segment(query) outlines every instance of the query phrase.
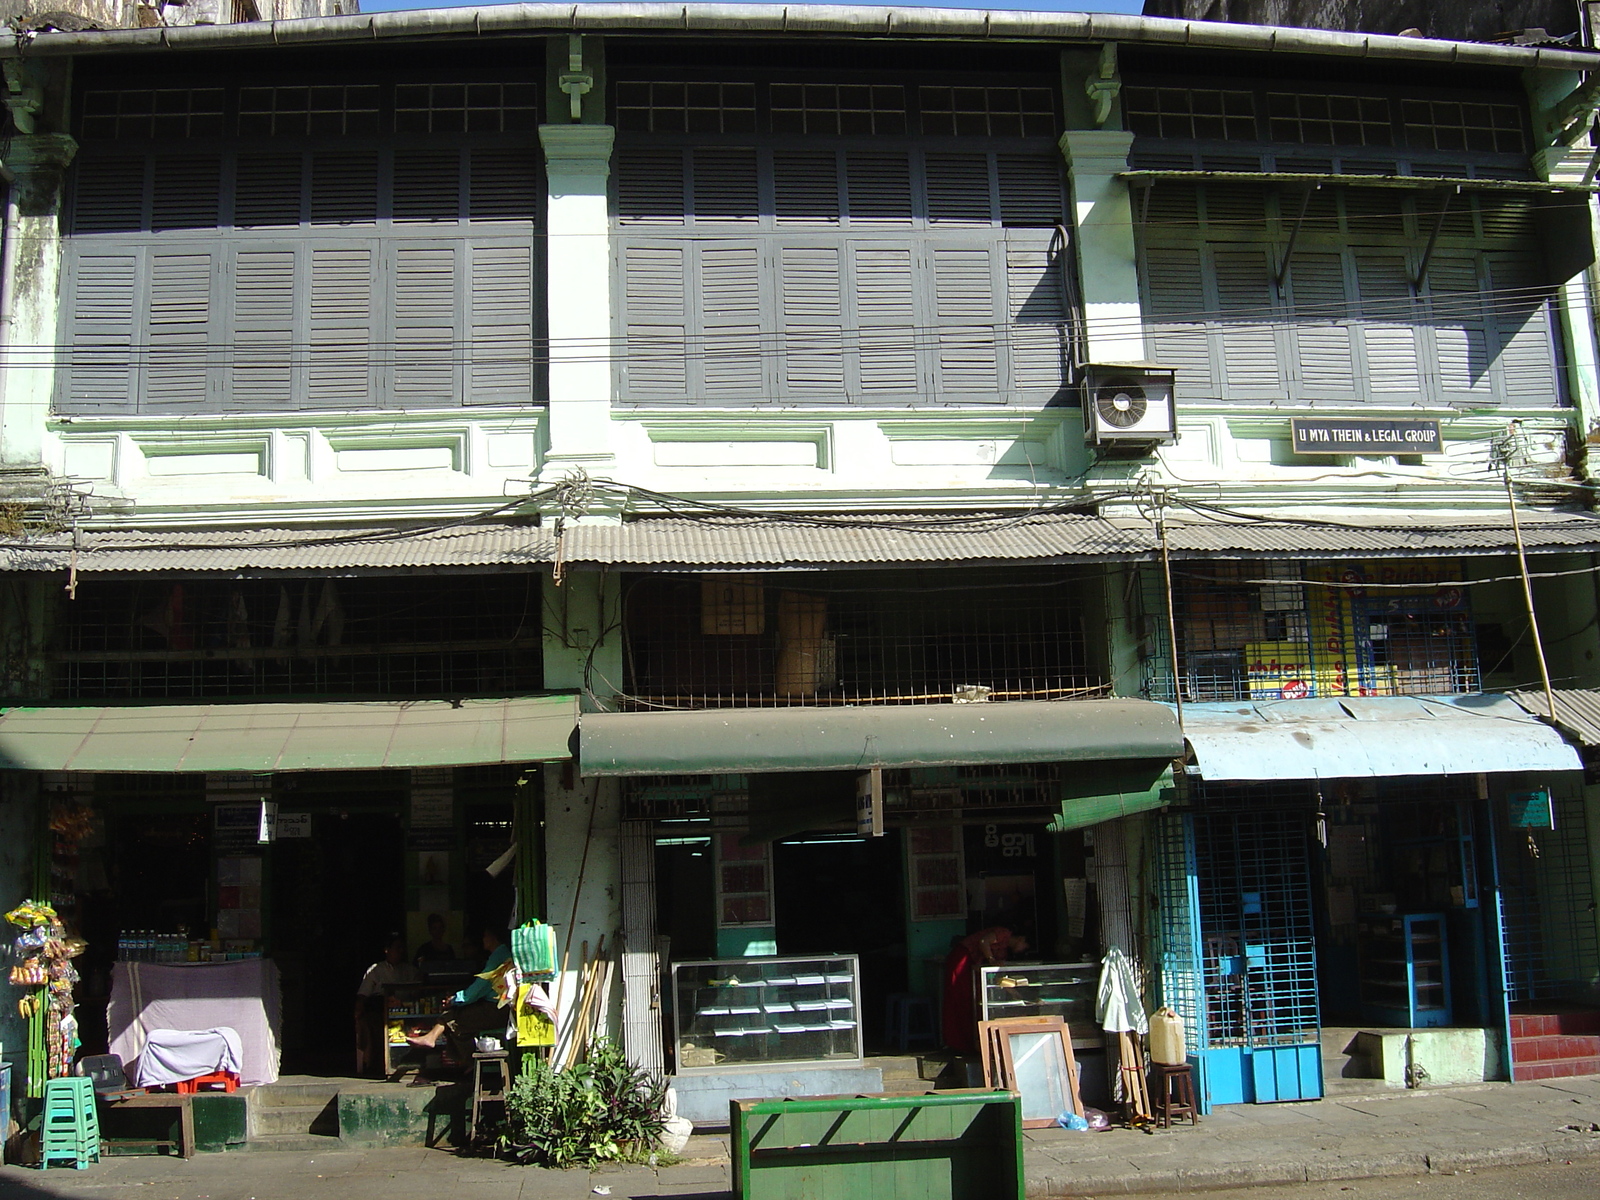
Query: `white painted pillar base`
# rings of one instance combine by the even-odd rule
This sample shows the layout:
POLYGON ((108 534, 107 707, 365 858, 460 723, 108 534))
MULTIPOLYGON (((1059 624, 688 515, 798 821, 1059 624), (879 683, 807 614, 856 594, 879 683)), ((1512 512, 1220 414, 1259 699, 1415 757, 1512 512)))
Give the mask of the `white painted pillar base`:
POLYGON ((1069 166, 1076 229, 1075 237, 1087 326, 1088 355, 1092 362, 1138 362, 1147 358, 1143 340, 1133 219, 1128 185, 1116 176, 1127 170, 1133 134, 1114 130, 1068 130, 1058 142, 1069 166))

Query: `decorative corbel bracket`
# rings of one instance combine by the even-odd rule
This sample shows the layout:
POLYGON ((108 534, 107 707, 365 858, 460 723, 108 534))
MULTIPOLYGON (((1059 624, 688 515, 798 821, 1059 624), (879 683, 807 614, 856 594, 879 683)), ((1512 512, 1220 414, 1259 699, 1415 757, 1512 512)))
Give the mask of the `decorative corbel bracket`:
POLYGON ((10 111, 17 133, 25 135, 37 134, 37 118, 44 105, 42 69, 36 62, 19 59, 6 59, 3 64, 5 85, 3 101, 5 108, 10 111))
POLYGON ((1118 71, 1117 45, 1111 41, 1102 45, 1097 73, 1086 81, 1085 90, 1093 106, 1094 119, 1097 126, 1104 126, 1110 116, 1112 107, 1122 87, 1118 71))
POLYGON ((583 39, 581 35, 569 35, 568 71, 558 77, 558 88, 569 97, 571 122, 577 123, 582 120, 583 97, 592 91, 594 84, 593 74, 585 69, 583 50, 583 39))
POLYGON ((1600 107, 1600 75, 1594 75, 1551 109, 1549 118, 1554 140, 1570 146, 1592 126, 1600 107))

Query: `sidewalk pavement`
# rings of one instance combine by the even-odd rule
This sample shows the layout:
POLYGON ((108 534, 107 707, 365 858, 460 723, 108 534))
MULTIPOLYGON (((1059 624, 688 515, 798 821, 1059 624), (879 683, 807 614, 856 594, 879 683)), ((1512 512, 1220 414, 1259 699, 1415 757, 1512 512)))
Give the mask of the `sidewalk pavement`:
MULTIPOLYGON (((1487 1084, 1290 1104, 1229 1106, 1200 1121, 1148 1134, 1118 1128, 1104 1133, 1073 1133, 1057 1129, 1025 1131, 1029 1200, 1442 1173, 1485 1167, 1562 1162, 1600 1153, 1600 1077, 1515 1085, 1487 1084)), ((110 1157, 84 1171, 0 1168, 0 1200, 109 1200, 110 1189, 137 1189, 138 1200, 430 1200, 462 1193, 476 1200, 576 1200, 597 1195, 719 1200, 730 1186, 726 1138, 697 1135, 680 1163, 666 1168, 604 1166, 593 1171, 545 1171, 416 1147, 361 1150, 341 1148, 334 1138, 325 1153, 247 1152, 198 1156, 190 1161, 153 1157, 110 1157)))

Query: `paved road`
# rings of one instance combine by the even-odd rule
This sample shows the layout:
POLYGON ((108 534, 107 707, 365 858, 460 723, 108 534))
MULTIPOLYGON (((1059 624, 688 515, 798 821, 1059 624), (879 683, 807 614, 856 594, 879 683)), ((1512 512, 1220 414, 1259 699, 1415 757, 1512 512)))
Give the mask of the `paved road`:
POLYGON ((1600 1195, 1600 1162, 1592 1158, 1569 1163, 1477 1170, 1463 1170, 1456 1173, 1353 1181, 1344 1183, 1329 1182, 1180 1193, 1147 1194, 1142 1200, 1263 1200, 1593 1200, 1600 1195))

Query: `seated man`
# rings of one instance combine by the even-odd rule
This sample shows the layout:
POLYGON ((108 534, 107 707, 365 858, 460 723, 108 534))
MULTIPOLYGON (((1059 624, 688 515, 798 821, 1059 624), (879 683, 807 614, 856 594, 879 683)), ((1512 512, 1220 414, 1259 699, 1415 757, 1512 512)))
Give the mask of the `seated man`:
MULTIPOLYGON (((459 1062, 465 1063, 471 1060, 473 1035, 487 1031, 498 1031, 503 1034, 509 1024, 509 1014, 499 1008, 492 985, 487 979, 477 978, 466 988, 446 1000, 447 1016, 423 1035, 407 1037, 407 1041, 416 1048, 433 1049, 441 1036, 448 1033, 453 1051, 459 1062)), ((512 958, 506 930, 489 927, 484 930, 482 943, 489 956, 482 973, 487 974, 512 958)))
POLYGON ((406 960, 406 946, 403 938, 396 933, 389 937, 382 959, 368 968, 358 988, 355 1009, 357 1075, 383 1075, 385 1027, 385 997, 393 986, 420 982, 418 973, 406 960))
POLYGON ((445 939, 446 922, 440 913, 431 913, 427 919, 427 925, 429 940, 423 943, 417 952, 414 961, 419 971, 427 972, 430 963, 452 962, 456 959, 455 950, 445 939))

